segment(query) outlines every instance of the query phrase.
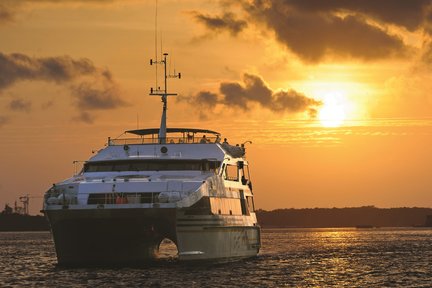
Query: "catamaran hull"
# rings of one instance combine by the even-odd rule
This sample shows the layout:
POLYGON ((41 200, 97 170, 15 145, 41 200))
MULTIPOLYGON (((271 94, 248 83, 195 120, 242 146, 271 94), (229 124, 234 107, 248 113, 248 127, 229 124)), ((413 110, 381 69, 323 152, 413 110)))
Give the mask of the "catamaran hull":
POLYGON ((188 221, 179 220, 179 212, 175 209, 164 209, 153 208, 149 209, 93 209, 71 210, 65 209, 45 211, 51 225, 59 265, 96 265, 131 264, 143 263, 157 259, 159 245, 163 239, 167 238, 176 243, 179 261, 224 259, 229 258, 243 258, 256 256, 260 246, 260 231, 258 226, 228 226, 209 222, 206 215, 201 222, 199 216, 192 217, 197 221, 188 221))
POLYGON ((260 231, 258 227, 250 226, 205 226, 186 230, 178 229, 177 235, 177 239, 179 250, 179 260, 187 261, 192 260, 229 259, 253 257, 258 254, 260 246, 260 231))
POLYGON ((159 244, 164 238, 168 238, 175 242, 175 209, 133 209, 99 209, 95 210, 61 210, 45 211, 51 225, 51 229, 54 240, 58 262, 61 265, 104 264, 138 263, 151 260, 156 258, 159 244))

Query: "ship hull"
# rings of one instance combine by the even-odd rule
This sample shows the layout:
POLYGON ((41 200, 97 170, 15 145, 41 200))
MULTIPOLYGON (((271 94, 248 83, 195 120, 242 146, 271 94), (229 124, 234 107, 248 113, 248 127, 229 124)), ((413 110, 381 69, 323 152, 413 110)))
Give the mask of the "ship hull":
POLYGON ((159 244, 165 237, 176 243, 175 226, 175 209, 119 209, 105 210, 63 210, 45 211, 50 223, 59 265, 103 264, 103 265, 146 262, 156 258, 159 244))
POLYGON ((223 259, 230 259, 254 257, 258 254, 260 246, 260 231, 258 227, 244 226, 222 226, 218 227, 201 227, 195 230, 184 231, 180 230, 177 234, 179 250, 179 259, 183 261, 194 261, 214 259, 214 260, 223 259))
POLYGON ((49 221, 55 244, 58 262, 61 265, 102 265, 135 264, 145 263, 157 259, 159 246, 162 240, 167 238, 176 244, 179 261, 213 260, 231 258, 243 258, 256 256, 260 246, 260 231, 258 226, 237 226, 227 225, 219 218, 211 216, 189 216, 187 220, 181 218, 183 214, 176 209, 149 208, 151 209, 93 209, 71 210, 65 209, 45 211, 49 221))

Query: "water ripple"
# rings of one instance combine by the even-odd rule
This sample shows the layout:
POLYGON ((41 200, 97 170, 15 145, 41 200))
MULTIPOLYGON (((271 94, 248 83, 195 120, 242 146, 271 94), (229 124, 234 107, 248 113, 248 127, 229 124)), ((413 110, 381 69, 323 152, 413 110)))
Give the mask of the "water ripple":
POLYGON ((3 287, 109 287, 119 286, 142 287, 365 287, 429 287, 432 273, 430 262, 432 258, 432 229, 377 229, 367 230, 345 229, 282 229, 264 230, 262 234, 263 247, 259 257, 236 262, 192 265, 179 262, 174 258, 167 258, 153 264, 137 267, 69 268, 63 268, 56 265, 55 251, 50 234, 46 232, 17 232, 0 233, 0 282, 3 287))

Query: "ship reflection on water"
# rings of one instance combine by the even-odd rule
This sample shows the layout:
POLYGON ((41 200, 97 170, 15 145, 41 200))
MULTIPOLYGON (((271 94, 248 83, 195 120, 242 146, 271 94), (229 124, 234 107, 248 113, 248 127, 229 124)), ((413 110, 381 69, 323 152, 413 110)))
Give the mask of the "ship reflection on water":
POLYGON ((248 260, 219 264, 188 265, 176 260, 175 246, 167 241, 163 241, 159 260, 153 264, 137 267, 126 267, 80 268, 70 269, 56 266, 56 257, 50 234, 46 232, 0 232, 0 258, 0 278, 5 286, 58 286, 77 287, 121 285, 125 286, 182 287, 280 287, 284 286, 303 287, 343 287, 430 287, 430 260, 432 256, 432 228, 384 228, 359 230, 351 227, 350 229, 264 229, 262 234, 263 248, 259 256, 248 260))

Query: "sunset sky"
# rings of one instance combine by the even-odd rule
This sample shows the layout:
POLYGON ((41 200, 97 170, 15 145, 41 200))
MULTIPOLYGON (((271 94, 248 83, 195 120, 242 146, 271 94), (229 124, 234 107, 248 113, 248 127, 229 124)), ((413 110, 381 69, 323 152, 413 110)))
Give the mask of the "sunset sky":
POLYGON ((129 129, 158 127, 161 110, 160 98, 148 96, 150 88, 155 85, 155 71, 148 61, 164 52, 169 53, 169 70, 182 73, 182 78, 169 81, 169 91, 179 93, 168 104, 168 127, 190 127, 217 130, 232 143, 254 142, 247 146, 247 157, 250 162, 256 207, 261 209, 331 207, 374 205, 378 207, 432 207, 432 0, 316 0, 302 1, 263 0, 249 1, 161 0, 157 1, 119 0, 39 0, 0 0, 0 6, 0 210, 6 202, 12 205, 19 196, 30 194, 30 210, 34 214, 41 210, 43 193, 55 182, 73 176, 73 160, 85 160, 104 145, 108 136, 115 137, 129 129))

